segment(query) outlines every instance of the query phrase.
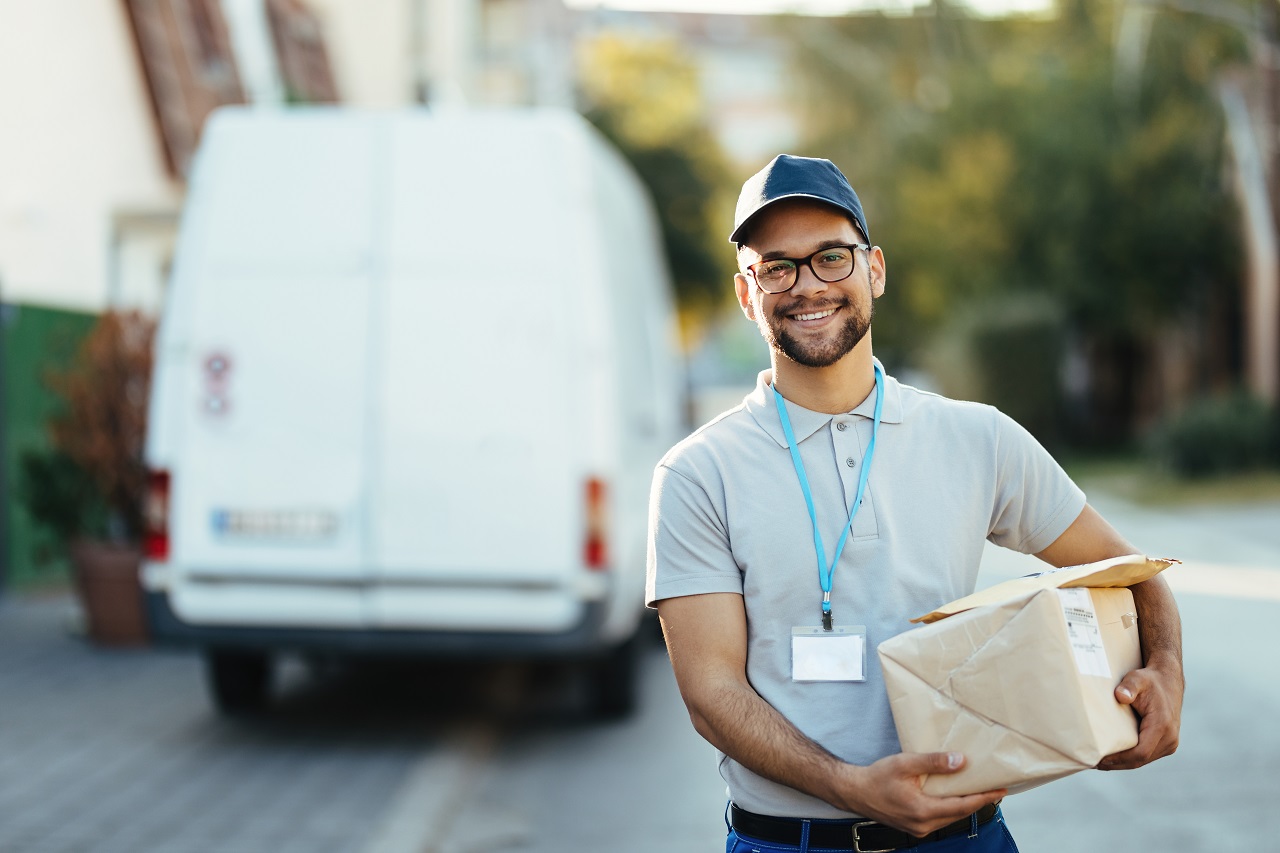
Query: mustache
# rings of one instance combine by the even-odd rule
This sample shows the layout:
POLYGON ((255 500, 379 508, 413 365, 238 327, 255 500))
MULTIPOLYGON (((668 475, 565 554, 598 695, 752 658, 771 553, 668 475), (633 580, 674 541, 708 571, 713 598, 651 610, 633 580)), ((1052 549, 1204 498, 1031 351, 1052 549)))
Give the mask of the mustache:
POLYGON ((786 305, 777 304, 772 312, 775 318, 784 318, 791 313, 798 311, 805 313, 821 312, 833 308, 847 307, 851 303, 848 298, 841 299, 826 299, 819 301, 797 299, 786 305))

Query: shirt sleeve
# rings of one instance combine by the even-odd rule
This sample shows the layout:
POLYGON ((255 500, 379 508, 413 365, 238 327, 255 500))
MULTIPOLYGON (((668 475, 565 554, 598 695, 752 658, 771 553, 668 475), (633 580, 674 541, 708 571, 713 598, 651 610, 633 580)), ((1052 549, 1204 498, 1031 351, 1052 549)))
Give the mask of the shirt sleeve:
POLYGON ((650 495, 645 596, 647 606, 653 607, 659 600, 689 595, 725 592, 741 594, 743 590, 742 575, 732 555, 727 524, 723 514, 723 500, 717 505, 706 488, 691 477, 663 464, 656 469, 650 495))
POLYGON ((996 487, 988 539, 997 545, 1032 555, 1049 546, 1073 523, 1085 506, 1085 495, 1053 458, 1031 434, 1008 416, 997 412, 996 487))

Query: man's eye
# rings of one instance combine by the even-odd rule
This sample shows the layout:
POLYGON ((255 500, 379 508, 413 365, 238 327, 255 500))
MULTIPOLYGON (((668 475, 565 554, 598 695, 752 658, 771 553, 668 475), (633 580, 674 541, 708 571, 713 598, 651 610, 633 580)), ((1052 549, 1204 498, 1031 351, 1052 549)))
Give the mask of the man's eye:
POLYGON ((836 265, 846 262, 848 258, 848 253, 841 251, 832 251, 824 253, 818 257, 818 263, 825 265, 836 265))
POLYGON ((785 262, 764 263, 757 268, 758 274, 767 278, 774 278, 781 277, 789 273, 791 265, 785 262))

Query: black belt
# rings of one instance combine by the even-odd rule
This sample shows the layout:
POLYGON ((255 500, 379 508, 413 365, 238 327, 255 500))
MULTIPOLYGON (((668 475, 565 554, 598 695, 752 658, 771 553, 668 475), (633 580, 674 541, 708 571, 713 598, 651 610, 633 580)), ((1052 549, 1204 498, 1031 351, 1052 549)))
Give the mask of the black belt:
MULTIPOLYGON (((874 821, 840 820, 810 820, 809 845, 813 847, 856 851, 860 853, 883 853, 938 840, 970 831, 973 823, 970 815, 920 838, 874 821)), ((731 804, 731 826, 739 834, 763 841, 799 847, 801 843, 803 821, 796 819, 758 815, 731 804)), ((984 824, 995 818, 999 803, 986 805, 976 813, 978 826, 984 824)))

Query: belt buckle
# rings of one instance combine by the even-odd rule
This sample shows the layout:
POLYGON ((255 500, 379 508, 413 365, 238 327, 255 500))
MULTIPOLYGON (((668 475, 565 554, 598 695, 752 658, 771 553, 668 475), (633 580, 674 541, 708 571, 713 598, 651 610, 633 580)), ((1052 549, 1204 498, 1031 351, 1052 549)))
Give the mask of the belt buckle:
POLYGON ((878 824, 878 822, 873 820, 855 822, 851 827, 854 849, 856 853, 892 853, 899 848, 894 847, 873 849, 862 848, 859 835, 859 830, 861 827, 878 824))

